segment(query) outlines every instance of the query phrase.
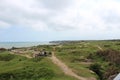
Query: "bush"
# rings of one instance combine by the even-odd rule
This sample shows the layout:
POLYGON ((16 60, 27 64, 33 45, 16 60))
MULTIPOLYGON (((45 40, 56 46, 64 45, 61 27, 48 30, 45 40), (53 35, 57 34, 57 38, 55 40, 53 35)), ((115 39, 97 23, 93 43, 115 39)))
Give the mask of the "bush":
POLYGON ((106 80, 112 76, 118 74, 119 73, 119 69, 118 68, 114 66, 110 66, 105 72, 103 77, 104 77, 105 80, 106 80))
POLYGON ((0 48, 0 52, 6 51, 8 49, 2 48, 0 48))
POLYGON ((120 43, 116 43, 116 45, 120 45, 120 43))
POLYGON ((12 60, 15 56, 11 54, 2 54, 4 55, 0 55, 0 61, 8 61, 12 60))
POLYGON ((45 57, 41 56, 40 57, 36 57, 32 59, 33 61, 34 62, 39 62, 40 61, 45 57))
POLYGON ((98 51, 96 54, 96 56, 102 57, 103 59, 104 60, 115 64, 116 65, 120 65, 120 52, 115 50, 113 50, 107 49, 109 50, 102 51, 98 51))
POLYGON ((94 54, 90 53, 87 57, 87 59, 94 59, 94 54))
POLYGON ((89 69, 96 73, 98 76, 100 80, 103 80, 102 72, 101 70, 102 68, 100 67, 102 66, 96 63, 91 65, 90 65, 89 69))
POLYGON ((0 74, 0 79, 3 80, 13 80, 13 78, 14 74, 10 72, 6 73, 0 74))
POLYGON ((111 46, 107 44, 105 45, 103 46, 105 47, 109 47, 111 46))
POLYGON ((81 62, 82 60, 82 62, 86 60, 84 59, 80 59, 79 57, 77 58, 72 58, 71 61, 73 63, 77 62, 81 62))
POLYGON ((77 51, 72 51, 71 50, 70 55, 76 56, 80 56, 81 55, 81 51, 79 51, 75 50, 77 51))
POLYGON ((44 67, 36 68, 38 69, 34 68, 27 66, 27 67, 17 70, 5 73, 0 74, 0 80, 38 80, 42 79, 47 80, 51 80, 53 78, 54 74, 54 72, 50 69, 44 67))

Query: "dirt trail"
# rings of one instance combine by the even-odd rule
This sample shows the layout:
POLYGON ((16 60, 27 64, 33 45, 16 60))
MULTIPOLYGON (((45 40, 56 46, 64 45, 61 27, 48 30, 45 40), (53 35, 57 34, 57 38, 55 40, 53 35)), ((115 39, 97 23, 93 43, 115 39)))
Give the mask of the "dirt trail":
POLYGON ((67 65, 66 65, 61 61, 54 55, 54 53, 53 51, 51 59, 53 63, 59 66, 63 72, 67 75, 72 76, 78 79, 79 80, 88 80, 88 79, 81 77, 76 74, 69 68, 68 67, 67 65))
MULTIPOLYGON (((72 76, 79 80, 97 80, 94 78, 86 78, 79 76, 76 74, 65 64, 54 55, 54 52, 53 52, 51 57, 50 58, 54 64, 55 64, 59 67, 60 67, 63 72, 67 75, 72 76)), ((23 56, 29 58, 34 58, 26 54, 17 54, 14 52, 9 52, 12 54, 23 56)), ((18 53, 19 53, 19 52, 18 51, 18 53)))
POLYGON ((98 45, 97 44, 97 48, 102 51, 104 50, 98 45))
POLYGON ((21 55, 24 56, 28 58, 33 58, 31 56, 27 55, 21 55))
POLYGON ((21 52, 17 51, 17 54, 16 53, 15 51, 12 51, 9 53, 13 54, 23 56, 29 58, 33 58, 29 55, 25 54, 21 54, 21 52))

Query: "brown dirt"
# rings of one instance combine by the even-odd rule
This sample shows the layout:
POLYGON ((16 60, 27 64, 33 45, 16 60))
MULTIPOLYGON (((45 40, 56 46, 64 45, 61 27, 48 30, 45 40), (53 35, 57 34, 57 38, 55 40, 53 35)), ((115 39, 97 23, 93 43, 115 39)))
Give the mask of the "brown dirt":
POLYGON ((15 50, 10 52, 12 54, 23 56, 29 58, 33 58, 29 55, 25 54, 22 54, 25 52, 15 50))

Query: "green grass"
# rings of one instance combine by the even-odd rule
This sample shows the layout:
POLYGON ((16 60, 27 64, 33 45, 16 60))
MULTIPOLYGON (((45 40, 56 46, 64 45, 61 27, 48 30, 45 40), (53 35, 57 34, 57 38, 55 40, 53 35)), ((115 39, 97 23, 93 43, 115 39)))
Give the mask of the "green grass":
MULTIPOLYGON (((90 64, 81 64, 81 62, 85 62, 85 61, 90 54, 94 54, 93 55, 98 51, 101 50, 96 46, 100 46, 103 50, 110 49, 112 49, 120 51, 120 42, 118 41, 87 41, 85 42, 73 42, 73 43, 71 42, 66 44, 62 44, 62 47, 61 48, 57 47, 56 50, 55 55, 64 62, 76 73, 81 76, 86 77, 96 77, 98 76, 94 73, 91 73, 90 69, 89 68, 90 64)), ((102 58, 95 56, 92 57, 95 59, 91 62, 92 64, 97 63, 101 65, 104 71, 108 69, 106 68, 109 68, 109 62, 104 61, 102 58)))
MULTIPOLYGON (((96 55, 96 52, 100 50, 97 46, 99 46, 104 50, 111 49, 115 50, 120 51, 120 41, 85 41, 83 42, 73 42, 63 43, 59 45, 53 46, 55 45, 40 45, 36 47, 32 47, 31 49, 38 50, 44 49, 51 52, 52 50, 53 52, 53 47, 56 47, 55 54, 57 57, 58 58, 63 62, 69 67, 77 74, 84 77, 89 78, 91 77, 98 78, 98 75, 92 72, 91 71, 89 67, 93 64, 97 63, 97 64, 101 65, 102 70, 100 71, 105 72, 110 68, 109 63, 108 61, 103 60, 103 58, 96 55), (92 59, 89 59, 92 61, 89 61, 88 56, 92 55, 92 59)), ((19 78, 18 80, 22 78, 22 80, 58 80, 76 80, 75 78, 68 76, 63 73, 59 67, 52 63, 50 59, 48 57, 44 57, 33 59, 29 59, 25 57, 14 55, 9 55, 9 53, 7 52, 0 52, 0 75, 4 76, 2 75, 8 73, 17 74, 18 78, 19 78), (31 76, 30 75, 34 75, 30 77, 30 79, 27 78, 27 76, 31 76), (28 75, 25 75, 24 73, 25 71, 28 75), (22 77, 24 76, 22 75, 23 73, 26 77, 22 77)), ((25 53, 28 54, 32 55, 31 52, 25 53)), ((118 71, 120 71, 120 67, 119 66, 118 71)), ((9 79, 2 79, 5 80, 11 80, 9 79)), ((112 65, 115 67, 117 66, 112 65)), ((7 74, 8 76, 10 75, 8 74, 7 74)), ((15 80, 14 78, 13 80, 15 80)))
MULTIPOLYGON (((0 79, 5 80, 76 80, 75 78, 68 76, 65 75, 59 68, 60 67, 58 67, 51 62, 49 58, 46 57, 46 58, 39 59, 38 61, 35 61, 35 59, 28 59, 24 57, 16 55, 12 55, 14 56, 14 58, 8 61, 0 61, 0 79)), ((9 54, 8 52, 2 52, 1 54, 0 52, 0 56, 10 55, 9 54)))

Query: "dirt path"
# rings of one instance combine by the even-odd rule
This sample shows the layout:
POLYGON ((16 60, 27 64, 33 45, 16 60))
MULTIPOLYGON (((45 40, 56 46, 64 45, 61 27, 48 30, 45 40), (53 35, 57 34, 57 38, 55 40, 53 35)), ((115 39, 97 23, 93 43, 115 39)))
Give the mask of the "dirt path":
POLYGON ((31 56, 27 55, 22 55, 28 58, 33 58, 31 56))
POLYGON ((98 45, 97 44, 97 48, 102 51, 104 50, 98 45))
MULTIPOLYGON (((53 52, 51 57, 50 58, 54 64, 55 64, 59 67, 60 67, 63 72, 67 75, 72 76, 79 80, 97 80, 94 78, 88 78, 90 79, 79 76, 76 74, 65 64, 54 55, 54 52, 53 52)), ((14 53, 16 52, 9 52, 12 54, 18 55, 23 56, 29 58, 34 58, 26 54, 20 54, 19 55, 19 51, 17 52, 18 54, 14 53)))
POLYGON ((23 56, 23 57, 32 58, 32 57, 26 54, 21 54, 21 52, 17 51, 17 54, 16 53, 15 51, 12 51, 9 53, 13 54, 23 56))
POLYGON ((79 80, 88 80, 88 79, 81 77, 76 74, 69 68, 68 67, 67 65, 66 65, 55 56, 53 52, 51 59, 52 61, 52 62, 60 67, 63 72, 67 75, 72 76, 78 79, 79 80))

